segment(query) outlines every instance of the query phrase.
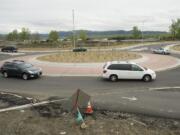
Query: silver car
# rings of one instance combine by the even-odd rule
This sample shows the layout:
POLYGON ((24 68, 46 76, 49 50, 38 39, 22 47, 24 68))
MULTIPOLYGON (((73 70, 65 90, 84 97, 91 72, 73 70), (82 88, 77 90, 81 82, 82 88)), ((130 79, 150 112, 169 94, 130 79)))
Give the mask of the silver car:
POLYGON ((161 54, 168 55, 170 54, 169 50, 164 48, 158 48, 160 49, 155 49, 154 48, 153 53, 157 54, 161 54))

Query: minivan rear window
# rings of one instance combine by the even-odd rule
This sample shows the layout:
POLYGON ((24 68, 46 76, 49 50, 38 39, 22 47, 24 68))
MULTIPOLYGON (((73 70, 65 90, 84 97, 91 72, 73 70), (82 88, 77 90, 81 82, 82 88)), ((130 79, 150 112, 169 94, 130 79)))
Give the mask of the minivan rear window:
POLYGON ((113 64, 109 66, 108 69, 113 70, 131 70, 131 65, 129 64, 113 64))

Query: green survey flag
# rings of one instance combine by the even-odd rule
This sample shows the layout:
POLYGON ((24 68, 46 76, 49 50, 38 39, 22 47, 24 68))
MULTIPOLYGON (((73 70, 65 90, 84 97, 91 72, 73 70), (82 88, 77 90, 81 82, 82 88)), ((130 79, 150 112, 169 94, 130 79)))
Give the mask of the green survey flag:
POLYGON ((84 121, 82 116, 78 108, 77 109, 77 115, 76 122, 79 123, 84 121))

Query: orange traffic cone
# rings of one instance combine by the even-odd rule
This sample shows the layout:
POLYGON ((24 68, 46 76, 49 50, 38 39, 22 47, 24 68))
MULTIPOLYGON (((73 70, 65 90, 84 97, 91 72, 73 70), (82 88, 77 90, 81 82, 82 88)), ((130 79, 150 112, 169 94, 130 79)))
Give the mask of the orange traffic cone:
POLYGON ((93 112, 93 110, 90 102, 89 100, 87 108, 85 112, 85 114, 92 114, 93 112))

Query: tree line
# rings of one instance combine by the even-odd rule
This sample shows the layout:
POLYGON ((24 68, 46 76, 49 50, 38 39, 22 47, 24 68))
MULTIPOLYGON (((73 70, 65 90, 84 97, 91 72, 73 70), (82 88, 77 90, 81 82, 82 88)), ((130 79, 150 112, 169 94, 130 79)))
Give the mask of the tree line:
MULTIPOLYGON (((19 41, 32 40, 36 41, 40 40, 40 34, 38 32, 34 33, 30 33, 32 32, 27 28, 22 28, 20 32, 19 33, 17 29, 16 31, 16 29, 11 32, 7 34, 6 39, 10 41, 19 41)), ((56 31, 52 30, 48 35, 48 40, 53 41, 57 41, 59 38, 59 33, 56 31)))
MULTIPOLYGON (((31 33, 31 31, 27 28, 22 28, 20 32, 19 33, 17 29, 16 31, 16 29, 11 32, 7 34, 6 39, 10 41, 19 41, 32 40, 36 41, 40 40, 40 35, 37 31, 37 33, 31 33)), ((48 35, 48 39, 47 39, 48 41, 57 42, 60 38, 59 32, 55 30, 51 30, 48 35)), ((76 38, 77 41, 77 38, 79 38, 83 40, 81 41, 86 41, 87 39, 87 35, 85 31, 83 30, 82 30, 78 33, 78 37, 77 36, 77 34, 75 38, 76 38)), ((68 37, 71 39, 72 39, 72 37, 68 37)))
MULTIPOLYGON (((172 20, 172 24, 169 27, 169 32, 168 34, 158 35, 144 35, 144 33, 137 27, 139 26, 134 26, 131 31, 132 34, 130 35, 125 35, 117 36, 114 38, 119 38, 120 40, 127 39, 140 39, 148 37, 157 38, 162 38, 164 40, 168 39, 169 40, 175 40, 180 39, 180 19, 176 19, 178 20, 172 20)), ((37 31, 37 33, 31 33, 31 31, 27 28, 22 28, 20 32, 16 31, 18 30, 13 30, 13 31, 7 34, 6 39, 12 41, 19 41, 32 40, 36 40, 34 41, 40 40, 40 35, 37 31)), ((55 30, 51 30, 48 35, 48 40, 54 42, 58 41, 60 38, 59 32, 55 30)), ((85 30, 82 30, 77 33, 75 38, 76 38, 77 41, 77 37, 78 38, 82 40, 85 43, 88 38, 88 36, 85 30)), ((72 39, 72 37, 69 38, 72 39)), ((113 40, 113 37, 112 38, 113 40)))

